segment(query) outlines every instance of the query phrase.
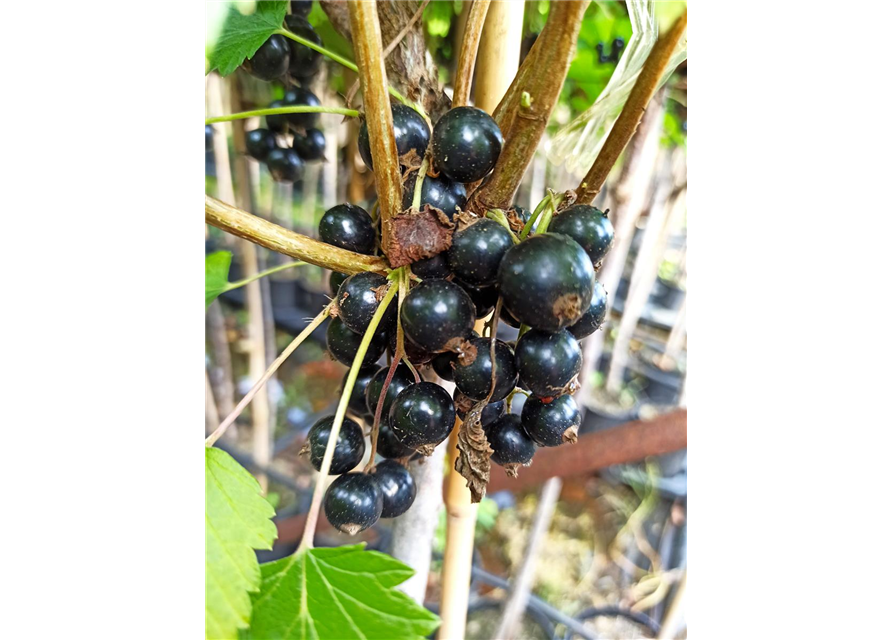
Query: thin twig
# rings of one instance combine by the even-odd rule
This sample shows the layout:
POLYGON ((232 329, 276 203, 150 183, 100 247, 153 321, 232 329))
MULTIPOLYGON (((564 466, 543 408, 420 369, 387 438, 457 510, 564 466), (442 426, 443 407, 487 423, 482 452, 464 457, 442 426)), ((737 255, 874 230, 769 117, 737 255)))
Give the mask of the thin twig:
POLYGON ((465 106, 469 101, 474 72, 474 68, 479 46, 480 40, 490 3, 490 0, 473 0, 466 23, 455 76, 452 107, 465 106))
POLYGON ((205 125, 210 124, 244 119, 257 116, 258 117, 271 115, 303 113, 327 113, 349 117, 358 117, 360 113, 356 110, 336 107, 299 105, 295 106, 268 108, 251 110, 225 115, 206 118, 205 125))

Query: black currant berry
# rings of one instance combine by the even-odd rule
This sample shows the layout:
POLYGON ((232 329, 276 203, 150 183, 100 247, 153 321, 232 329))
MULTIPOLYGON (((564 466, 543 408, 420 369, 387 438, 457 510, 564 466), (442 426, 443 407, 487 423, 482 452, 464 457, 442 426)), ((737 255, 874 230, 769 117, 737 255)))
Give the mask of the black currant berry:
POLYGON ((522 323, 510 313, 505 304, 502 305, 500 312, 500 321, 505 323, 511 327, 518 329, 520 328, 522 323))
POLYGON ((445 280, 425 280, 412 289, 405 299, 401 308, 401 321, 405 336, 418 346, 430 352, 438 352, 450 347, 450 341, 465 338, 473 328, 475 319, 475 307, 467 293, 460 286, 445 280))
POLYGON ((475 306, 477 319, 482 319, 492 312, 498 300, 499 292, 495 286, 476 287, 457 280, 457 282, 469 296, 475 306))
POLYGON ((330 275, 329 280, 329 289, 332 296, 335 296, 344 280, 348 277, 348 274, 341 273, 332 271, 330 275))
POLYGON ((530 330, 519 339, 515 349, 516 365, 519 377, 535 396, 548 399, 569 392, 568 386, 581 369, 582 363, 582 352, 578 343, 568 331, 562 330, 556 333, 549 333, 537 330, 530 330))
POLYGON ((562 395, 547 403, 535 397, 530 397, 525 401, 521 415, 521 424, 525 431, 535 443, 541 446, 553 447, 566 443, 574 443, 577 439, 577 432, 581 424, 581 415, 574 399, 569 395, 562 395))
POLYGON ((561 234, 546 233, 532 236, 507 251, 499 268, 498 277, 498 287, 505 306, 512 315, 523 323, 537 329, 554 332, 573 324, 581 318, 592 298, 595 276, 593 265, 583 248, 569 237, 561 234))
MULTIPOLYGON (((352 420, 345 418, 339 433, 329 473, 334 476, 346 473, 355 467, 361 462, 365 452, 365 442, 362 427, 352 420)), ((317 471, 321 470, 321 465, 330 436, 335 417, 330 415, 317 421, 310 430, 308 435, 309 455, 310 462, 317 471)))
POLYGON ((293 147, 298 153, 301 158, 306 161, 325 160, 325 145, 326 143, 324 135, 319 129, 311 128, 306 131, 305 135, 295 134, 293 143, 293 147))
MULTIPOLYGON (((296 106, 320 106, 320 102, 316 95, 307 89, 300 87, 293 87, 285 92, 283 100, 283 106, 293 107, 296 106)), ((318 113, 291 113, 285 115, 289 124, 293 127, 306 129, 314 127, 317 122, 319 115, 318 113)))
MULTIPOLYGON (((506 414, 507 408, 507 404, 505 400, 501 400, 496 402, 492 402, 486 405, 481 412, 480 421, 483 428, 487 427, 501 417, 506 414)), ((463 394, 460 390, 456 389, 453 397, 457 415, 461 420, 465 420, 468 411, 476 402, 463 394)))
POLYGON ((406 467, 394 460, 386 460, 377 465, 372 475, 379 483, 383 496, 383 506, 381 518, 393 518, 401 515, 407 511, 413 503, 416 496, 416 486, 410 473, 406 467))
POLYGON ((322 241, 345 249, 369 255, 374 253, 376 242, 376 234, 370 215, 362 208, 352 204, 339 204, 326 211, 321 218, 318 229, 319 237, 322 241))
MULTIPOLYGON (((361 334, 365 332, 380 303, 380 297, 383 296, 388 282, 386 278, 380 274, 369 272, 363 272, 352 275, 343 281, 335 298, 340 319, 351 330, 361 334)), ((397 315, 397 299, 392 299, 378 327, 379 332, 385 331, 396 325, 397 315)))
POLYGON ((261 162, 265 162, 269 153, 277 147, 275 134, 267 129, 263 128, 259 128, 246 133, 245 138, 246 151, 249 156, 261 162))
POLYGON ((313 0, 291 0, 290 5, 291 11, 291 15, 306 18, 309 14, 312 8, 313 0))
POLYGON ((456 182, 467 183, 479 180, 486 176, 496 164, 502 148, 503 136, 498 126, 491 116, 476 107, 456 107, 444 114, 435 125, 432 137, 432 152, 435 166, 448 178, 456 182))
POLYGON ((277 34, 271 36, 255 53, 246 65, 252 75, 264 81, 270 81, 280 77, 285 73, 289 66, 290 58, 288 42, 283 36, 277 34))
MULTIPOLYGON (((366 390, 371 380, 379 369, 376 365, 367 365, 360 368, 354 385, 350 393, 348 407, 351 411, 360 416, 367 416, 369 413, 366 403, 366 390)), ((342 389, 343 389, 349 375, 349 370, 342 381, 342 389)))
POLYGON ((453 402, 449 395, 442 387, 430 382, 424 381, 411 385, 399 393, 389 410, 389 425, 393 433, 403 445, 415 449, 427 445, 437 445, 447 437, 454 426, 455 412, 453 402))
MULTIPOLYGON (((402 390, 414 383, 414 378, 408 367, 401 363, 397 367, 387 391, 382 406, 382 422, 386 421, 392 403, 402 390)), ((374 416, 378 402, 388 371, 388 367, 382 367, 376 371, 366 387, 364 399, 366 410, 374 416)))
MULTIPOLYGON (((290 60, 288 66, 289 73, 296 78, 305 79, 312 77, 319 71, 322 61, 321 53, 293 40, 288 39, 288 44, 290 48, 290 60)), ((289 31, 319 46, 324 45, 321 38, 306 19, 294 14, 285 16, 285 24, 289 31)))
MULTIPOLYGON (((460 354, 453 351, 446 351, 432 358, 431 363, 433 370, 443 379, 449 381, 453 381, 454 368, 453 366, 460 354)), ((481 336, 473 329, 468 338, 470 340, 473 338, 478 338, 481 336)))
POLYGON ((552 220, 549 226, 549 232, 565 234, 577 242, 585 251, 594 265, 598 264, 608 252, 614 240, 614 229, 607 215, 595 207, 580 204, 571 207, 556 215, 552 220))
POLYGON ((274 180, 285 183, 293 183, 299 179, 303 173, 303 162, 294 149, 288 148, 275 148, 268 153, 266 161, 267 167, 274 180))
POLYGON ((460 231, 454 233, 448 255, 449 264, 452 271, 462 282, 475 286, 486 286, 495 284, 500 263, 504 255, 513 245, 511 233, 498 222, 488 219, 479 219, 460 231))
MULTIPOLYGON (((267 127, 270 130, 277 133, 283 133, 287 131, 288 127, 288 121, 287 114, 274 114, 265 116, 267 127)), ((269 109, 278 108, 287 106, 283 100, 275 100, 269 104, 269 109)))
MULTIPOLYGON (((392 108, 393 127, 397 150, 398 158, 414 150, 419 161, 424 157, 430 138, 430 130, 423 117, 412 108, 402 104, 394 104, 392 108)), ((369 169, 374 169, 367 124, 365 119, 361 126, 358 137, 358 146, 359 152, 364 162, 369 169)))
MULTIPOLYGON (((404 355, 413 365, 421 365, 430 362, 435 354, 423 348, 416 345, 404 336, 404 355)), ((392 356, 396 354, 397 342, 397 336, 396 327, 393 327, 389 334, 389 352, 392 356)))
POLYGON ((497 420, 486 429, 487 439, 493 451, 491 461, 502 466, 518 464, 525 465, 530 463, 536 451, 536 446, 534 442, 521 427, 521 417, 513 414, 507 414, 497 420))
POLYGON ((604 321, 607 313, 607 295, 602 284, 596 281, 593 292, 593 295, 589 306, 579 321, 567 328, 567 329, 578 341, 593 333, 600 328, 604 321))
MULTIPOLYGON (((326 341, 327 349, 334 359, 346 365, 351 366, 361 343, 363 336, 352 331, 337 318, 331 318, 326 334, 326 341)), ((381 357, 387 344, 382 335, 377 333, 373 338, 362 361, 363 365, 372 365, 381 357)))
MULTIPOLYGON (((465 188, 463 184, 451 181, 442 176, 435 178, 426 175, 423 180, 420 204, 419 208, 426 204, 441 210, 448 215, 451 221, 457 210, 464 209, 467 200, 465 188)), ((402 204, 405 209, 411 207, 413 200, 417 171, 409 174, 403 185, 403 199, 402 204)))
POLYGON ((379 520, 383 507, 383 495, 378 482, 373 476, 360 473, 350 473, 341 476, 334 480, 327 490, 324 499, 324 509, 327 520, 333 527, 346 534, 354 535, 372 526, 379 520))
POLYGON ((445 278, 450 275, 450 271, 446 252, 443 252, 426 259, 419 260, 411 264, 411 269, 413 274, 423 279, 430 279, 445 278))
MULTIPOLYGON (((454 367, 454 380, 458 389, 469 398, 479 401, 486 399, 490 391, 492 371, 493 371, 490 350, 490 338, 475 338, 470 341, 472 350, 476 352, 474 356, 466 365, 462 364, 464 358, 457 358, 454 367)), ((491 400, 496 401, 504 399, 517 385, 518 376, 514 361, 514 354, 510 347, 500 340, 496 340, 495 347, 496 377, 496 383, 491 400)))
POLYGON ((414 453, 414 450, 403 445, 392 432, 388 423, 388 416, 384 414, 379 425, 379 429, 378 442, 376 452, 385 459, 396 459, 408 457, 414 453))

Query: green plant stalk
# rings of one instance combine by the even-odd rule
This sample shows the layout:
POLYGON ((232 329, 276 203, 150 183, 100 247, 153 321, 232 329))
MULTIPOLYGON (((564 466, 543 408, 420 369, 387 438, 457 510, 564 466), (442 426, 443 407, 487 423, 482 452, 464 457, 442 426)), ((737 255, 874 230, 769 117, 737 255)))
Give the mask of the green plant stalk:
POLYGON ((252 110, 225 115, 206 118, 205 125, 222 122, 226 122, 258 116, 301 113, 327 113, 346 116, 344 117, 358 117, 360 113, 356 110, 336 107, 320 106, 313 106, 299 105, 301 106, 280 107, 252 110))
POLYGON ((549 202, 544 210, 541 221, 537 227, 536 234, 546 233, 551 222, 553 215, 561 201, 556 202, 555 195, 550 189, 549 192, 549 202))
POLYGON ((421 204, 421 197, 423 186, 423 182, 429 166, 429 156, 426 154, 418 171, 413 193, 412 208, 418 210, 421 204))
POLYGON ((295 262, 289 263, 271 268, 264 271, 260 272, 253 276, 233 283, 229 283, 227 287, 224 291, 230 291, 246 285, 253 281, 274 273, 298 266, 309 264, 303 261, 297 261, 295 262))
POLYGON ((545 207, 551 200, 551 195, 546 195, 540 202, 532 213, 529 219, 525 224, 520 234, 520 240, 525 240, 531 231, 533 226, 545 207))
MULTIPOLYGON (((297 550, 296 555, 307 549, 313 548, 313 540, 326 484, 334 454, 335 447, 346 412, 351 392, 356 382, 364 358, 388 306, 398 291, 398 287, 391 285, 381 301, 364 334, 348 374, 331 429, 325 452, 317 479, 301 542, 297 550)), ((390 275, 389 279, 394 280, 390 275)))

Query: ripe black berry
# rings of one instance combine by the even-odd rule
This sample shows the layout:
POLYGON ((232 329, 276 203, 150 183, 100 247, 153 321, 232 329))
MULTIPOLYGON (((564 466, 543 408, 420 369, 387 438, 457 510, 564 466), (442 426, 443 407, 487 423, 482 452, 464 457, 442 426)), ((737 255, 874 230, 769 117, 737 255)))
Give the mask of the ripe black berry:
POLYGON ((503 145, 503 137, 497 124, 487 113, 474 107, 456 107, 444 114, 435 125, 432 137, 432 147, 434 163, 438 169, 450 179, 457 182, 467 183, 479 180, 486 176, 496 164, 503 145))
MULTIPOLYGON (((379 369, 376 365, 367 365, 360 368, 354 385, 350 393, 348 407, 351 411, 360 416, 367 416, 369 413, 366 403, 366 390, 371 380, 379 369)), ((342 382, 342 390, 347 380, 349 374, 348 370, 342 382)))
MULTIPOLYGON (((490 338, 475 338, 469 341, 476 353, 473 359, 465 365, 462 364, 463 358, 457 359, 454 365, 454 380, 458 389, 472 400, 485 400, 490 392, 492 370, 493 372, 490 350, 490 338)), ((518 376, 514 361, 514 354, 509 346, 500 340, 496 340, 495 347, 496 377, 496 383, 491 400, 496 401, 504 399, 517 385, 518 376)))
POLYGON ((348 274, 341 273, 332 271, 330 275, 329 280, 329 289, 332 296, 335 296, 340 287, 341 283, 348 277, 348 274))
POLYGON ((450 271, 446 252, 443 252, 426 259, 419 260, 411 264, 411 269, 413 274, 423 279, 428 279, 445 278, 450 275, 450 271))
MULTIPOLYGON (((430 139, 430 130, 424 119, 412 108, 402 104, 394 104, 392 108, 393 127, 398 156, 401 157, 413 150, 420 161, 424 156, 430 139)), ((369 169, 374 169, 367 124, 364 119, 358 135, 358 146, 359 152, 364 162, 369 169)))
POLYGON ((379 520, 383 507, 383 495, 378 482, 370 475, 359 473, 351 473, 340 476, 327 489, 324 500, 324 509, 326 517, 330 524, 341 532, 354 535, 373 525, 379 520))
POLYGON ((502 466, 513 464, 527 465, 531 461, 535 453, 536 446, 533 440, 526 434, 521 425, 521 418, 513 414, 507 414, 494 422, 486 430, 487 439, 493 451, 491 458, 493 462, 502 466))
POLYGON ((568 331, 562 330, 556 333, 549 333, 537 330, 529 330, 517 342, 515 353, 517 370, 520 378, 534 395, 543 398, 551 398, 568 392, 568 386, 581 369, 582 363, 582 352, 578 343, 568 331))
POLYGON ((430 382, 423 381, 409 386, 398 395, 389 411, 389 425, 393 433, 403 445, 415 449, 427 445, 437 445, 447 437, 454 426, 455 412, 453 402, 449 395, 442 387, 430 382))
MULTIPOLYGON (((288 128, 288 121, 287 114, 275 114, 265 116, 267 127, 271 131, 279 133, 284 133, 288 128)), ((275 100, 269 104, 269 108, 278 108, 287 106, 283 100, 275 100)))
POLYGON ((291 15, 306 18, 309 14, 312 8, 312 0, 291 0, 290 4, 291 10, 291 15))
POLYGON ((288 148, 275 148, 268 153, 266 161, 267 167, 274 180, 285 183, 292 183, 300 179, 303 173, 303 162, 294 149, 288 148))
POLYGON ((549 233, 561 233, 570 237, 583 247, 593 264, 598 264, 604 257, 612 245, 614 237, 613 227, 606 214, 594 207, 580 204, 572 206, 554 217, 549 225, 549 233))
POLYGON ((392 432, 388 423, 388 416, 385 414, 381 420, 379 426, 379 432, 376 452, 384 458, 391 459, 405 458, 413 454, 414 450, 403 445, 392 432))
POLYGON ((467 284, 461 281, 456 281, 470 297, 475 306, 477 319, 484 318, 492 312, 498 300, 499 292, 495 286, 476 287, 467 284))
POLYGON ((352 204, 340 204, 331 208, 324 213, 320 221, 318 229, 320 239, 324 242, 346 249, 360 253, 370 255, 375 251, 376 233, 369 215, 363 208, 352 204))
POLYGON ((532 236, 507 251, 499 268, 498 285, 505 306, 512 315, 523 323, 544 331, 557 331, 574 323, 581 318, 592 297, 595 278, 593 264, 581 246, 566 235, 546 233, 532 236))
MULTIPOLYGON (((352 420, 345 418, 339 433, 329 473, 334 476, 346 473, 355 467, 361 462, 365 452, 365 442, 362 427, 352 420)), ((310 462, 317 471, 321 470, 321 465, 330 436, 335 417, 330 415, 317 421, 310 430, 308 435, 309 453, 310 462)))
POLYGON ((596 281, 593 292, 593 295, 589 306, 579 321, 567 328, 567 329, 578 341, 593 333, 600 328, 604 321, 607 313, 607 295, 602 284, 596 281))
MULTIPOLYGON (((467 202, 466 190, 463 184, 457 182, 453 182, 442 176, 435 178, 426 175, 423 179, 420 208, 426 204, 441 210, 452 219, 457 210, 462 210, 467 202)), ((409 208, 412 204, 417 174, 417 170, 409 174, 403 185, 403 199, 402 204, 405 209, 409 208)))
MULTIPOLYGON (((337 305, 339 317, 346 326, 353 331, 361 334, 365 332, 380 303, 380 295, 384 295, 387 279, 380 274, 369 272, 362 272, 352 275, 343 281, 335 298, 337 305)), ((379 324, 379 333, 396 325, 397 313, 397 300, 393 298, 379 324)))
POLYGON ((465 338, 473 328, 475 317, 474 305, 467 293, 454 283, 444 280, 426 280, 419 284, 407 295, 401 308, 401 321, 405 336, 418 346, 430 352, 439 352, 449 347, 450 341, 460 338, 465 338))
POLYGON ((302 159, 309 161, 321 160, 325 159, 325 136, 319 129, 311 128, 306 131, 305 135, 295 134, 293 143, 293 147, 302 159))
MULTIPOLYGON (((453 381, 454 368, 453 365, 457 360, 459 353, 452 351, 446 351, 432 358, 431 363, 433 370, 443 379, 449 381, 453 381)), ((468 338, 470 341, 473 337, 478 338, 481 336, 473 329, 468 338)))
POLYGON ((290 59, 288 41, 282 36, 277 34, 271 36, 255 53, 246 66, 252 75, 264 81, 270 81, 282 76, 289 67, 290 59))
POLYGON ((575 401, 570 395, 562 395, 547 403, 535 397, 530 397, 525 401, 521 415, 521 424, 525 431, 536 444, 549 447, 556 446, 566 443, 574 443, 577 439, 577 431, 581 423, 581 415, 575 401))
POLYGON ((461 281, 474 286, 486 286, 495 284, 500 263, 504 255, 513 245, 512 237, 509 231, 496 221, 488 219, 479 219, 467 227, 455 233, 452 239, 452 245, 448 251, 448 257, 451 270, 461 281))
MULTIPOLYGON (((310 78, 318 72, 322 62, 322 54, 308 47, 288 38, 288 44, 290 48, 290 60, 288 66, 289 73, 296 78, 303 79, 310 78)), ((289 31, 319 46, 323 44, 322 40, 306 19, 293 13, 285 17, 285 24, 289 31)))
MULTIPOLYGON (((434 357, 433 353, 415 344, 404 336, 404 355, 412 364, 417 365, 428 363, 434 357)), ((396 327, 393 327, 389 334, 389 352, 392 356, 396 354, 397 342, 397 336, 396 327)))
POLYGON ((510 313, 505 304, 502 305, 500 312, 500 321, 505 323, 511 327, 518 329, 522 323, 510 313))
MULTIPOLYGON (((351 366, 361 343, 363 336, 352 331, 337 318, 331 318, 326 334, 326 342, 327 348, 333 358, 345 365, 351 366)), ((368 365, 374 364, 382 355, 386 346, 386 341, 382 335, 377 333, 370 344, 361 364, 368 365)))
MULTIPOLYGON (((285 92, 283 100, 283 106, 320 106, 320 102, 316 95, 307 89, 300 87, 293 87, 285 92)), ((293 127, 306 129, 314 127, 319 117, 319 113, 292 113, 286 115, 287 122, 293 127)))
POLYGON ((416 496, 416 486, 410 473, 406 467, 394 460, 386 460, 377 465, 372 475, 379 483, 383 496, 383 506, 381 518, 393 518, 401 515, 409 509, 413 503, 416 496))
POLYGON ((263 128, 259 128, 246 133, 245 142, 247 154, 251 157, 262 162, 266 161, 269 152, 277 147, 275 134, 267 129, 263 128))
MULTIPOLYGON (((414 378, 408 367, 401 363, 397 367, 385 396, 382 407, 382 422, 386 421, 391 405, 402 390, 414 383, 414 378)), ((388 367, 382 367, 376 371, 366 387, 364 400, 367 412, 374 415, 385 379, 388 371, 388 367)))

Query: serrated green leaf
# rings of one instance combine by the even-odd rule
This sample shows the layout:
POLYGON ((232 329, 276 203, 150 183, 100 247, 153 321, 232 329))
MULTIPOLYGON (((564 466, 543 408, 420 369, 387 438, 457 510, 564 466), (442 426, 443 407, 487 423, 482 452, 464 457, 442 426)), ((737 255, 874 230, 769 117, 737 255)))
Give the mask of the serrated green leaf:
POLYGON ((262 581, 260 591, 253 599, 253 611, 248 636, 257 640, 275 638, 285 640, 343 640, 347 638, 365 638, 371 640, 421 639, 433 632, 441 623, 438 617, 417 604, 406 595, 392 588, 410 577, 414 571, 383 553, 364 550, 364 544, 350 546, 304 550, 288 558, 261 565, 262 581))
POLYGON ((206 309, 218 296, 229 288, 228 276, 232 258, 232 254, 227 251, 221 251, 206 255, 206 272, 205 277, 206 299, 206 309))
POLYGON ((208 640, 226 640, 236 638, 239 628, 246 628, 250 622, 251 604, 249 592, 256 592, 260 586, 261 574, 254 549, 271 549, 277 530, 271 519, 275 513, 273 508, 263 497, 257 481, 227 453, 217 448, 206 447, 206 537, 205 548, 206 558, 205 635, 208 640))
POLYGON ((235 6, 231 6, 216 45, 210 56, 208 73, 216 69, 223 76, 230 75, 244 60, 251 57, 277 29, 281 28, 287 10, 288 0, 264 0, 257 3, 255 12, 247 15, 242 13, 235 6))

